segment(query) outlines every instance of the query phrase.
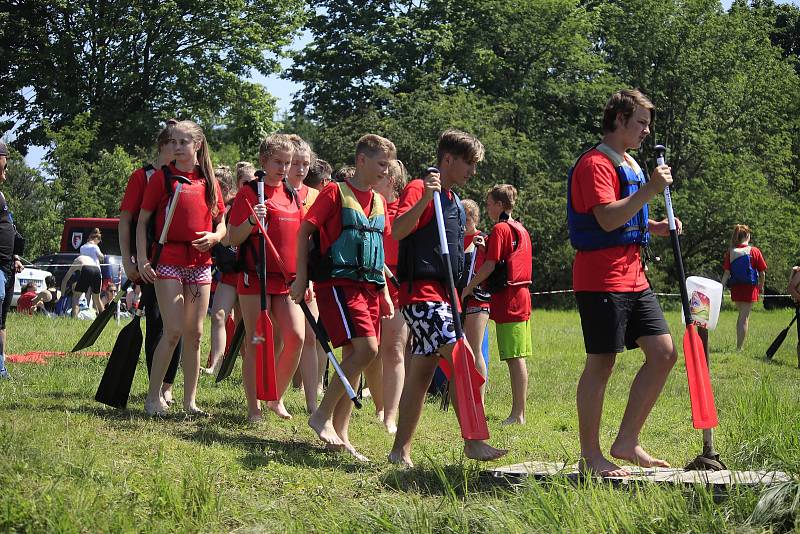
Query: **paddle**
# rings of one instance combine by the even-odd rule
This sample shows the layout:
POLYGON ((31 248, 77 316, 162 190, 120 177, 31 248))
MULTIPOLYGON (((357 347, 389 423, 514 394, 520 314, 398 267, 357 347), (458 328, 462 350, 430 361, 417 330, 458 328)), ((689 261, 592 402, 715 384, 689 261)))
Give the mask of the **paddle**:
POLYGON ((787 335, 789 330, 794 323, 797 319, 800 312, 800 307, 795 307, 795 313, 789 325, 780 332, 772 343, 767 350, 765 356, 766 360, 771 360, 784 341, 787 335))
POLYGON ((229 377, 232 371, 244 338, 245 334, 243 321, 240 319, 236 324, 235 329, 231 336, 226 341, 226 351, 214 383, 218 383, 229 377))
POLYGON ((125 295, 128 289, 131 285, 131 280, 127 280, 111 301, 108 304, 101 313, 99 313, 73 348, 71 352, 76 352, 91 346, 95 343, 107 324, 114 315, 116 306, 111 305, 119 302, 123 295, 125 295))
MULTIPOLYGON (((272 324, 267 309, 267 299, 266 286, 267 282, 266 265, 266 247, 265 243, 266 233, 262 221, 252 213, 261 231, 259 238, 259 246, 260 312, 257 320, 255 333, 251 341, 256 347, 256 397, 260 400, 271 401, 279 399, 277 389, 272 324)), ((264 173, 260 171, 257 175, 258 200, 260 204, 264 204, 264 173)))
MULTIPOLYGON (((453 324, 455 329, 456 341, 452 354, 452 379, 454 383, 462 437, 471 440, 484 440, 490 438, 480 391, 480 386, 484 379, 476 369, 473 355, 465 343, 460 316, 458 312, 458 302, 450 258, 450 253, 445 233, 444 222, 439 191, 434 191, 434 207, 439 238, 440 252, 447 274, 449 301, 452 310, 453 324)), ((443 368, 446 375, 449 369, 443 368)))
MULTIPOLYGON (((356 408, 360 409, 362 405, 334 354, 329 342, 329 338, 321 322, 314 317, 304 300, 299 304, 304 314, 304 315, 314 331, 318 341, 325 351, 329 362, 333 366, 345 389, 347 395, 354 404, 356 408)), ((287 285, 291 282, 285 266, 259 219, 256 217, 257 224, 262 235, 266 246, 274 257, 287 285)), ((251 205, 247 203, 251 213, 255 218, 255 213, 251 205)))
MULTIPOLYGON (((95 400, 110 406, 122 409, 126 407, 139 358, 142 344, 142 334, 140 325, 141 311, 137 310, 135 318, 120 331, 108 361, 96 393, 95 400)), ((190 183, 188 179, 182 176, 175 176, 178 183, 170 203, 163 228, 151 262, 152 269, 156 269, 177 206, 183 184, 190 183)), ((154 303, 146 303, 147 307, 154 303)))
MULTIPOLYGON (((682 307, 686 325, 683 341, 683 347, 688 381, 693 423, 694 428, 701 429, 709 429, 718 425, 718 421, 707 363, 703 346, 695 325, 692 321, 685 279, 684 269, 672 205, 670 190, 668 185, 664 191, 671 240, 677 273, 679 278, 682 307)), ((657 165, 664 165, 666 148, 662 145, 656 145, 657 165)))

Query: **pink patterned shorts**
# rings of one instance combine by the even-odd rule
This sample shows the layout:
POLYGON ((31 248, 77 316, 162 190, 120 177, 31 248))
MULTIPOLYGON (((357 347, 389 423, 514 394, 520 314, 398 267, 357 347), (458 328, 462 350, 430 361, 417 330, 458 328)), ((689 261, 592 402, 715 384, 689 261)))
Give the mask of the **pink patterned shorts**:
POLYGON ((211 269, 211 265, 195 266, 158 265, 156 269, 156 273, 159 279, 171 279, 178 280, 183 284, 209 285, 212 281, 211 269))

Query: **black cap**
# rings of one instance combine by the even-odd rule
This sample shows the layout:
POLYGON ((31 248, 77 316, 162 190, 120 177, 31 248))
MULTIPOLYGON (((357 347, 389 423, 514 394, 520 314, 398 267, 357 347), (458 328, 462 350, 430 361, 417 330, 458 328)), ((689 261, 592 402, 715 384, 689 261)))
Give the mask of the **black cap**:
POLYGON ((0 142, 0 156, 8 156, 9 154, 8 148, 7 148, 6 144, 1 141, 0 142))

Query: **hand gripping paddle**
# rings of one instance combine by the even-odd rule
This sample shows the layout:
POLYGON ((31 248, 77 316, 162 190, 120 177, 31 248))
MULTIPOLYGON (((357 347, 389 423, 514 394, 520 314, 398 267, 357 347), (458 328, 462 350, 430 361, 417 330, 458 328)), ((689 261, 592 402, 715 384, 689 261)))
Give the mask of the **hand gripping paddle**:
MULTIPOLYGON (((356 408, 360 409, 362 405, 357 395, 343 371, 331 348, 328 336, 321 322, 317 321, 312 314, 305 301, 301 301, 300 306, 307 320, 312 327, 318 341, 325 351, 329 362, 332 364, 337 374, 343 385, 347 395, 354 404, 356 408)), ((256 217, 257 224, 264 238, 265 244, 271 254, 275 259, 287 285, 291 283, 285 266, 282 260, 258 218, 256 217)), ((252 206, 248 203, 251 214, 255 217, 252 206)))
MULTIPOLYGON (((260 294, 260 311, 256 326, 256 331, 251 341, 256 347, 256 399, 268 401, 278 400, 273 339, 273 328, 267 309, 267 299, 266 286, 267 282, 266 257, 266 247, 265 243, 266 233, 262 222, 253 214, 261 231, 259 238, 259 264, 260 294)), ((257 173, 258 179, 257 186, 259 203, 264 204, 264 191, 263 172, 257 173)))
MULTIPOLYGON (((474 356, 464 341, 464 336, 458 311, 458 302, 444 225, 444 221, 441 204, 440 193, 436 191, 433 199, 439 239, 440 253, 447 273, 448 291, 456 339, 455 346, 452 353, 453 366, 451 379, 455 386, 455 391, 462 437, 469 440, 485 440, 490 438, 483 405, 480 394, 480 387, 484 380, 475 367, 474 356)), ((443 368, 446 374, 447 369, 443 368)))
MULTIPOLYGON (((709 373, 702 342, 691 317, 683 263, 673 210, 669 185, 664 191, 671 240, 677 273, 679 278, 682 306, 686 327, 683 339, 683 348, 689 388, 693 425, 697 429, 709 429, 718 426, 718 420, 709 373)), ((657 157, 657 165, 664 165, 666 148, 662 145, 656 145, 655 150, 657 157)))

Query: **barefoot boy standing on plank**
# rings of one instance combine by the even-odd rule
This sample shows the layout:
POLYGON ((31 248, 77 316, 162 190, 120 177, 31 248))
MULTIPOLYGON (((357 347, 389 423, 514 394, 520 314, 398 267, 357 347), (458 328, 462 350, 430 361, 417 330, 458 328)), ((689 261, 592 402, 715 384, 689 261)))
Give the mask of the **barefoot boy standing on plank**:
POLYGON ((668 222, 649 220, 647 203, 672 183, 670 168, 665 165, 657 166, 647 183, 641 168, 626 151, 638 148, 649 134, 654 106, 639 90, 623 90, 614 93, 606 104, 602 123, 604 136, 600 144, 580 156, 568 178, 568 226, 571 243, 577 250, 573 267, 573 284, 582 326, 587 359, 577 390, 577 406, 581 449, 580 470, 606 476, 621 476, 629 473, 603 456, 600 448, 599 431, 605 389, 615 362, 616 354, 639 346, 645 354, 645 361, 634 379, 618 434, 610 450, 612 457, 642 466, 669 466, 666 461, 651 457, 639 444, 640 431, 660 393, 678 355, 660 306, 645 276, 640 250, 648 245, 649 235, 669 236, 668 222))
MULTIPOLYGON (((440 172, 427 174, 423 180, 414 180, 407 185, 401 196, 396 219, 393 224, 392 237, 401 240, 398 267, 401 284, 399 299, 403 315, 412 334, 412 357, 400 402, 398 427, 393 448, 389 455, 390 462, 413 466, 410 455, 411 441, 420 418, 426 393, 438 364, 439 357, 445 358, 452 368, 452 354, 457 340, 454 332, 453 311, 448 301, 447 274, 441 255, 433 202, 435 190, 440 192, 445 229, 454 278, 460 277, 464 267, 463 245, 465 222, 464 210, 458 197, 450 188, 463 185, 475 173, 477 164, 482 160, 484 152, 483 144, 471 134, 455 130, 447 130, 441 136, 438 143, 437 164, 440 172)), ((484 440, 465 439, 464 452, 469 459, 492 460, 503 456, 507 451, 492 447, 484 440)), ((454 404, 458 416, 460 407, 454 404)))

